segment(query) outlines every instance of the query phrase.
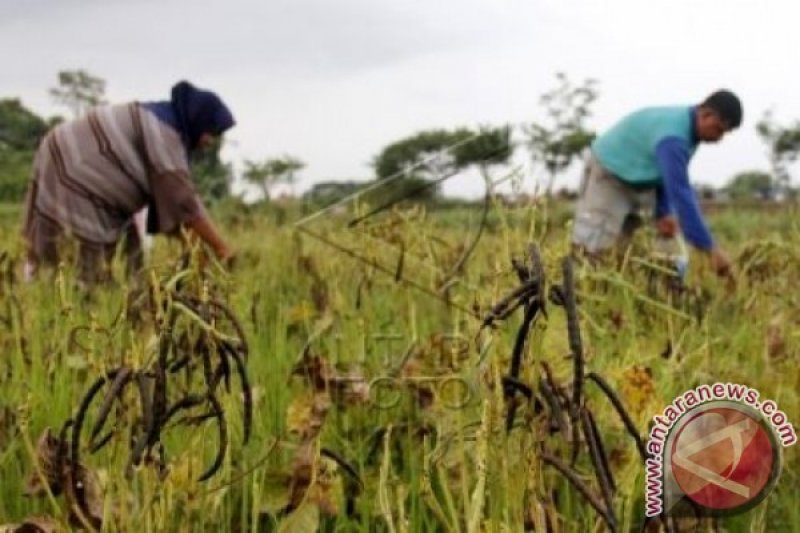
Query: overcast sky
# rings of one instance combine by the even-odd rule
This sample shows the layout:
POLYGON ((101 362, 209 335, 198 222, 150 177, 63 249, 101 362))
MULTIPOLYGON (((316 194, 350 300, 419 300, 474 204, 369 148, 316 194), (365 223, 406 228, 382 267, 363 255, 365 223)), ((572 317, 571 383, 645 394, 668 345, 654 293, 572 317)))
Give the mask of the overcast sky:
MULTIPOLYGON (((597 78, 600 95, 589 125, 600 132, 621 116, 639 106, 694 103, 721 86, 738 92, 746 108, 743 126, 718 145, 701 147, 691 166, 694 181, 721 185, 738 170, 768 167, 764 149, 753 128, 765 110, 772 107, 781 122, 800 119, 800 84, 795 61, 800 3, 780 0, 323 0, 0 0, 0 97, 21 97, 26 105, 45 115, 67 112, 53 105, 47 91, 59 70, 83 68, 108 81, 107 94, 110 101, 165 99, 172 84, 182 78, 218 92, 231 108, 238 122, 225 153, 230 160, 259 159, 290 153, 308 163, 301 175, 300 190, 319 180, 372 177, 369 161, 388 143, 425 128, 527 123, 542 117, 537 97, 554 86, 554 72, 563 71, 574 81, 597 78)), ((472 178, 448 184, 449 192, 480 192, 481 186, 472 178)))

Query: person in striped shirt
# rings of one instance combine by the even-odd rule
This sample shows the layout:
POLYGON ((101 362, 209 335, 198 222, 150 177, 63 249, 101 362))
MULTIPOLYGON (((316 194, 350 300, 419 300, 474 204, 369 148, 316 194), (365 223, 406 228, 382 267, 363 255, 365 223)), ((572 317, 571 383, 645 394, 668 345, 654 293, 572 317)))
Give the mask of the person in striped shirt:
POLYGON ((135 102, 96 107, 77 119, 60 124, 49 131, 41 141, 34 159, 32 180, 27 194, 22 235, 27 245, 27 274, 32 275, 42 265, 56 265, 60 259, 60 251, 65 237, 71 237, 78 241, 77 269, 80 279, 91 283, 108 279, 108 267, 117 247, 121 247, 127 258, 129 273, 142 265, 141 239, 134 223, 134 215, 147 206, 147 232, 177 236, 186 234, 201 239, 224 262, 232 258, 233 251, 212 222, 191 180, 190 159, 192 154, 207 147, 235 124, 232 113, 216 93, 198 88, 184 80, 172 87, 170 100, 144 103, 135 102))

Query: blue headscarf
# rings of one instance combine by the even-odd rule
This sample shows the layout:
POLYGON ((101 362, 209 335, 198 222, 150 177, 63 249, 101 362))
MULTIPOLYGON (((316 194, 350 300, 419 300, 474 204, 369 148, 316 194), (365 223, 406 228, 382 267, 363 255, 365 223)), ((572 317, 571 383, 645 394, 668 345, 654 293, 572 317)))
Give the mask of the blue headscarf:
POLYGON ((174 128, 180 135, 188 154, 192 153, 197 146, 199 140, 204 133, 209 133, 213 135, 220 135, 235 125, 235 121, 229 109, 219 97, 213 92, 197 88, 187 81, 180 81, 171 88, 171 101, 154 102, 143 104, 163 122, 174 128))
MULTIPOLYGON (((215 93, 197 88, 187 81, 180 81, 171 88, 171 101, 149 102, 142 105, 155 114, 157 118, 177 131, 181 138, 186 149, 187 161, 198 144, 200 138, 204 134, 220 135, 235 125, 235 121, 229 109, 215 93)), ((147 232, 152 234, 159 232, 159 218, 155 202, 151 197, 148 201, 148 212, 146 224, 147 232)))

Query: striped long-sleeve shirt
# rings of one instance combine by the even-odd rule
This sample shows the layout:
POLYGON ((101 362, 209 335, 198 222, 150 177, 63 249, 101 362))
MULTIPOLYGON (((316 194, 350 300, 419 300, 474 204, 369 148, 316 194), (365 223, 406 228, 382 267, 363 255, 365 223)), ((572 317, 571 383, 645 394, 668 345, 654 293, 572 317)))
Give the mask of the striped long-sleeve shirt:
POLYGON ((131 221, 132 215, 147 204, 156 209, 159 233, 172 233, 180 224, 205 213, 191 180, 185 149, 177 132, 138 103, 96 107, 81 118, 61 124, 50 131, 42 141, 35 157, 33 180, 26 217, 26 237, 31 241, 38 239, 32 223, 35 216, 41 216, 85 242, 102 245, 114 244, 131 221))

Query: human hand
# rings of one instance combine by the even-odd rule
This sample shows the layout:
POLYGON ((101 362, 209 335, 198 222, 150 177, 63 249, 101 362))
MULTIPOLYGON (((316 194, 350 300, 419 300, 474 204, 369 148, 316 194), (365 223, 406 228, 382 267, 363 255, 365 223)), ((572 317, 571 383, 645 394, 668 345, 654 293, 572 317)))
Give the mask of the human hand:
POLYGON ((228 270, 232 269, 234 267, 236 260, 236 254, 234 250, 226 244, 223 244, 216 249, 215 252, 220 263, 228 270))
POLYGON ((716 247, 711 250, 710 255, 711 267, 718 276, 733 279, 732 270, 732 264, 727 254, 719 248, 716 247))
POLYGON ((656 220, 656 228, 659 236, 666 238, 672 238, 676 236, 679 229, 677 218, 671 215, 667 215, 656 220))
POLYGON ((232 252, 225 257, 220 259, 220 261, 225 269, 229 271, 235 268, 237 261, 237 254, 234 252, 232 252))

